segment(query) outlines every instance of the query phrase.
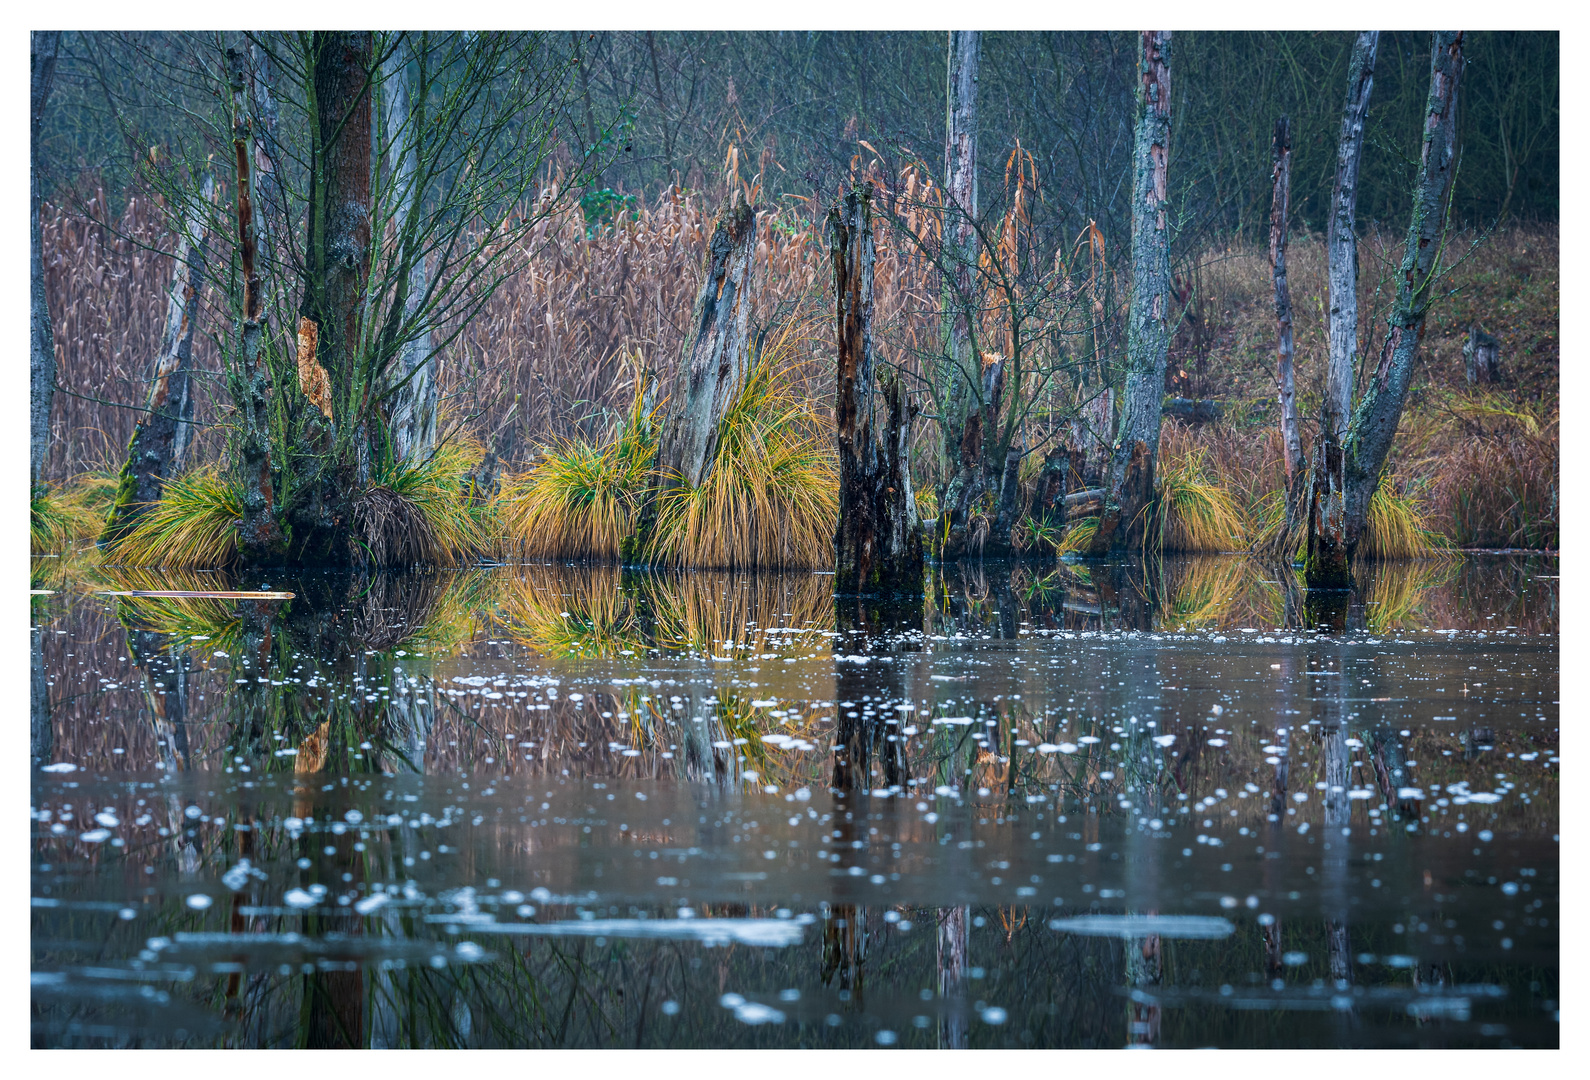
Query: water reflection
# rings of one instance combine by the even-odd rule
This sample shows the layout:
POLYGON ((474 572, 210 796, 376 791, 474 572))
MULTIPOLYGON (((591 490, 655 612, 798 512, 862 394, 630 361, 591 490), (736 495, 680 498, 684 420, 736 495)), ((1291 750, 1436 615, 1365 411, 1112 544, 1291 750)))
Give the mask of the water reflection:
POLYGON ((1483 560, 1377 571, 1325 631, 1289 573, 1240 559, 1138 565, 951 568, 933 576, 920 607, 835 601, 826 575, 655 574, 545 566, 373 577, 318 575, 225 582, 293 592, 289 601, 103 597, 96 591, 128 582, 83 577, 35 600, 33 723, 33 877, 34 1039, 42 1045, 410 1046, 733 1045, 739 1046, 1556 1045, 1557 875, 1556 577, 1550 560, 1483 560))

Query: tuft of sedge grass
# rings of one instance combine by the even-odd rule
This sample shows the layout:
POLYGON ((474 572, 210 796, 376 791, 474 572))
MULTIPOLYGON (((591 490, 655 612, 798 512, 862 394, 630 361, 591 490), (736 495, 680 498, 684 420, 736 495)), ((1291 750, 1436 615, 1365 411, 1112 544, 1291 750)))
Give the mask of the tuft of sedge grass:
POLYGON ((645 410, 642 383, 638 379, 634 399, 615 435, 604 447, 576 438, 558 440, 543 448, 538 464, 529 472, 504 481, 499 510, 508 541, 528 556, 618 563, 625 553, 625 541, 634 535, 638 511, 647 491, 657 445, 652 413, 645 410))
POLYGON ((1165 552, 1212 553, 1245 549, 1246 524, 1229 488, 1210 475, 1205 449, 1201 447, 1165 460, 1160 472, 1157 520, 1160 550, 1165 552))
POLYGON ((1364 530, 1356 550, 1358 556, 1372 560, 1430 559, 1445 555, 1452 550, 1451 542, 1432 528, 1423 500, 1387 475, 1381 481, 1371 498, 1364 530))
POLYGON ((1101 519, 1095 516, 1080 519, 1070 523, 1060 542, 1058 549, 1061 554, 1081 554, 1089 550, 1096 535, 1101 519))
POLYGON ((354 528, 372 560, 377 566, 455 565, 480 553, 488 546, 489 510, 473 500, 469 475, 483 456, 478 445, 455 435, 428 457, 416 461, 392 463, 372 479, 372 485, 354 501, 354 528))
POLYGON ((670 477, 658 499, 657 522, 646 553, 658 562, 704 568, 811 567, 831 565, 838 508, 837 457, 822 435, 812 402, 798 393, 794 380, 780 375, 795 351, 797 338, 787 331, 759 359, 719 423, 717 455, 704 482, 696 488, 670 477))
POLYGON ((94 534, 101 521, 79 487, 70 485, 44 487, 33 495, 30 505, 30 548, 33 555, 59 555, 67 552, 75 541, 94 534))
POLYGON ((160 499, 149 508, 134 529, 104 551, 106 561, 134 567, 203 568, 229 566, 237 557, 237 523, 243 512, 241 488, 234 480, 224 475, 218 466, 209 464, 167 482, 160 499))

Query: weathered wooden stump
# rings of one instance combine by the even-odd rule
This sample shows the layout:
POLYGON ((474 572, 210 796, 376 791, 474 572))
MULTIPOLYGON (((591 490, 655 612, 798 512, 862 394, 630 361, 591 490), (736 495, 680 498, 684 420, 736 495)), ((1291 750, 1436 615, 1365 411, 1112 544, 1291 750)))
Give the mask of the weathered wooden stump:
POLYGON ((1471 327, 1463 348, 1466 379, 1471 384, 1494 384, 1501 382, 1500 343, 1497 338, 1485 332, 1477 323, 1471 327))

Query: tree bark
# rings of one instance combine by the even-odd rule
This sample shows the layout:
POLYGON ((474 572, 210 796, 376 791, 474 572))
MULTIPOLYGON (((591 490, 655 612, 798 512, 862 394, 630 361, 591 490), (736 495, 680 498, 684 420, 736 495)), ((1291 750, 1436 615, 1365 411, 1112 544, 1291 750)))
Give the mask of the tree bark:
POLYGON ((977 496, 981 479, 981 424, 973 422, 977 405, 974 387, 981 376, 980 363, 973 347, 973 315, 978 246, 974 224, 978 208, 976 166, 977 106, 980 31, 950 31, 948 37, 946 91, 946 134, 941 282, 942 338, 937 378, 940 431, 941 513, 949 515, 951 538, 946 544, 946 558, 965 548, 966 506, 977 496))
POLYGON ((40 215, 41 189, 40 166, 42 126, 45 108, 52 88, 61 32, 31 32, 30 181, 30 270, 31 274, 30 405, 30 454, 31 484, 35 489, 41 484, 48 451, 51 413, 56 376, 53 330, 44 286, 40 215))
POLYGON ((160 499, 165 481, 181 470, 192 435, 192 348, 205 269, 210 211, 214 196, 214 176, 206 173, 198 199, 183 222, 175 256, 174 278, 168 297, 167 323, 162 347, 153 364, 146 414, 137 422, 120 477, 116 498, 100 540, 101 545, 113 544, 134 528, 149 506, 160 499))
POLYGON ((1351 414, 1358 345, 1358 268, 1356 248, 1356 205, 1363 138, 1372 87, 1379 31, 1364 31, 1357 36, 1349 64, 1349 83, 1338 146, 1338 159, 1327 234, 1329 300, 1329 359, 1326 400, 1326 428, 1338 442, 1345 438, 1347 423, 1351 414))
POLYGON ((1120 551, 1142 546, 1147 538, 1148 513, 1153 498, 1170 330, 1171 282, 1168 245, 1167 164, 1170 133, 1170 31, 1142 31, 1140 56, 1141 108, 1135 136, 1132 211, 1132 290, 1128 317, 1127 374, 1110 478, 1110 496, 1094 547, 1120 551))
POLYGON ((937 968, 939 996, 945 1003, 940 1014, 938 1029, 940 1049, 967 1049, 968 1024, 965 1016, 966 974, 969 946, 969 906, 937 908, 937 968))
POLYGON ((251 141, 250 123, 244 103, 243 58, 240 51, 227 49, 228 69, 232 101, 239 258, 244 287, 242 318, 239 331, 240 357, 232 393, 241 419, 237 445, 242 488, 243 515, 239 525, 239 553, 245 564, 254 565, 277 561, 284 552, 285 538, 275 514, 269 435, 269 373, 261 357, 260 284, 255 261, 255 246, 250 165, 251 141))
MULTIPOLYGON (((429 331, 427 327, 403 346, 394 369, 389 373, 388 430, 393 455, 396 461, 424 460, 434 448, 436 436, 436 389, 429 331)), ((420 194, 416 186, 417 154, 415 144, 422 117, 411 108, 407 65, 411 51, 406 43, 393 51, 384 64, 383 76, 388 152, 395 175, 393 224, 398 243, 402 245, 410 217, 417 213, 420 194)), ((428 283, 423 257, 416 257, 409 271, 405 304, 405 321, 412 321, 422 305, 428 283)))
POLYGON ((1463 349, 1466 379, 1469 384, 1492 384, 1501 382, 1501 369, 1498 339, 1484 331, 1477 323, 1470 327, 1463 349))
POLYGON ((835 538, 836 566, 835 591, 840 594, 922 593, 922 552, 909 471, 909 405, 902 382, 890 373, 880 373, 886 413, 881 431, 875 432, 875 358, 871 328, 876 245, 871 220, 872 185, 867 184, 859 191, 852 189, 829 214, 831 254, 835 276, 837 343, 835 425, 839 462, 839 513, 835 538))
POLYGON ((1357 307, 1356 204, 1364 126, 1372 87, 1378 31, 1364 31, 1356 39, 1349 65, 1349 83, 1338 147, 1338 160, 1327 235, 1329 304, 1328 329, 1329 356, 1323 417, 1311 467, 1305 578, 1310 589, 1350 587, 1351 548, 1348 541, 1343 447, 1352 406, 1357 355, 1358 312, 1357 307))
POLYGON ((1345 449, 1345 536, 1349 555, 1356 548, 1367 519, 1369 502, 1378 484, 1400 420, 1429 309, 1438 294, 1450 196, 1457 162, 1457 93, 1465 64, 1463 32, 1439 31, 1432 34, 1432 62, 1419 175, 1396 295, 1378 361, 1352 418, 1345 449))
POLYGON ((1274 158, 1270 245, 1275 309, 1277 321, 1277 383, 1286 489, 1283 528, 1272 553, 1290 558, 1296 551, 1297 540, 1304 524, 1307 465, 1302 452, 1295 391, 1293 321, 1286 260, 1290 213, 1290 162, 1291 146, 1289 120, 1283 116, 1276 124, 1272 145, 1274 158))
POLYGON ((660 441, 658 462, 664 485, 683 484, 696 488, 707 479, 716 455, 719 423, 743 385, 749 368, 750 347, 749 324, 752 263, 756 245, 756 214, 737 192, 716 220, 708 248, 704 276, 693 312, 691 331, 675 378, 669 415, 660 441))

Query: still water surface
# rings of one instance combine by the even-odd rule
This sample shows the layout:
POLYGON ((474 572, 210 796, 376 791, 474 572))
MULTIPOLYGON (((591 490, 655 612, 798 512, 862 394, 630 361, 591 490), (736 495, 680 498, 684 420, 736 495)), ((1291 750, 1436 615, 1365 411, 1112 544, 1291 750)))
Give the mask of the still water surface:
POLYGON ((1056 570, 988 565, 935 572, 923 610, 835 601, 829 575, 657 574, 534 564, 430 575, 111 578, 36 562, 33 605, 32 1028, 36 1046, 691 1047, 1556 1046, 1559 952, 1557 561, 1488 557, 1374 569, 1357 594, 1309 601, 1283 571, 1235 558, 1056 570), (224 589, 293 592, 291 600, 110 596, 107 591, 224 589))

